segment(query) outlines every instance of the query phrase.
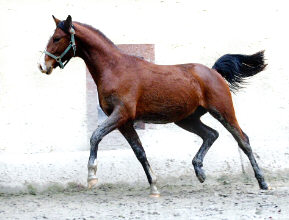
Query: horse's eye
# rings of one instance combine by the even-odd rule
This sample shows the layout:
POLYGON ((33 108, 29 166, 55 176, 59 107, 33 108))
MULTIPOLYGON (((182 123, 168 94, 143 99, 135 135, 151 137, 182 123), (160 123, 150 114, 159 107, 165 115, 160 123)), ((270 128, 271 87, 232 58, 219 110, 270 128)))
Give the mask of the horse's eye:
POLYGON ((53 38, 53 41, 54 43, 59 41, 61 39, 59 38, 53 38))

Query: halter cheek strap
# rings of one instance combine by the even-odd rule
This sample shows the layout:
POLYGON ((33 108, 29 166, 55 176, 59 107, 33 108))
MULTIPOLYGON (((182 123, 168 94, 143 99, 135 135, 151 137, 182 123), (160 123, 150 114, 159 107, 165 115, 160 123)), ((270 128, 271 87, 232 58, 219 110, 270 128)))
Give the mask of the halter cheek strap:
POLYGON ((63 69, 70 60, 72 58, 70 58, 64 63, 62 62, 62 58, 66 55, 71 48, 73 49, 74 57, 76 52, 75 36, 74 38, 75 32, 73 24, 68 32, 64 25, 64 21, 62 21, 58 24, 57 28, 58 27, 64 31, 64 32, 69 34, 71 35, 71 39, 70 43, 64 51, 60 56, 56 56, 49 52, 45 50, 44 51, 45 54, 56 60, 58 63, 61 69, 63 69))

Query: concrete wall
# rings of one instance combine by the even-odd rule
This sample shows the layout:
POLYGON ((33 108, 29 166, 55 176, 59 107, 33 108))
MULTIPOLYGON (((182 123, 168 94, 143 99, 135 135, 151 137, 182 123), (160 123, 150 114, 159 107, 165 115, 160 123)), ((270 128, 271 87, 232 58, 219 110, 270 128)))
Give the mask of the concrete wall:
MULTIPOLYGON (((250 54, 265 49, 268 67, 265 71, 251 79, 245 89, 233 96, 237 116, 242 128, 249 135, 253 147, 263 167, 270 169, 283 170, 288 168, 289 150, 289 125, 288 67, 289 33, 286 29, 289 16, 285 1, 254 1, 246 0, 241 3, 227 0, 215 1, 192 1, 188 0, 170 1, 140 1, 124 0, 92 1, 88 0, 80 1, 72 0, 68 1, 2 0, 0 4, 0 138, 0 184, 3 190, 6 186, 13 187, 10 183, 17 179, 19 188, 27 183, 46 183, 50 181, 64 183, 75 181, 85 182, 86 170, 86 159, 88 155, 86 103, 86 76, 84 62, 74 58, 64 70, 57 69, 51 76, 42 75, 37 69, 37 61, 55 27, 51 14, 63 20, 70 13, 74 20, 90 24, 99 29, 117 44, 125 44, 146 43, 155 44, 155 61, 159 64, 170 64, 192 62, 198 62, 210 66, 224 53, 241 53, 250 54), (61 157, 66 158, 61 163, 61 157)), ((170 156, 177 155, 175 146, 182 145, 183 158, 192 158, 198 147, 191 148, 192 143, 199 146, 200 140, 196 137, 180 131, 162 130, 168 128, 160 126, 160 129, 147 134, 141 134, 144 145, 154 165, 158 165, 159 150, 152 150, 158 147, 168 155, 163 164, 170 164, 170 156), (185 137, 183 143, 179 142, 180 137, 185 137)), ((206 116, 203 120, 219 131, 221 136, 209 153, 206 162, 208 170, 222 172, 225 165, 230 163, 231 169, 239 170, 239 157, 236 144, 229 134, 212 118, 206 116)), ((109 155, 116 155, 115 151, 104 157, 110 164, 106 164, 108 172, 114 173, 113 161, 108 161, 109 155)), ((120 163, 126 161, 127 155, 119 159, 120 163)), ((119 172, 126 173, 125 167, 119 172)), ((126 180, 126 175, 118 179, 126 180)), ((158 171, 164 175, 166 171, 158 171)), ((186 160, 188 167, 191 162, 186 160)), ((108 180, 114 181, 113 177, 108 180)), ((181 176, 181 171, 177 170, 181 176)))

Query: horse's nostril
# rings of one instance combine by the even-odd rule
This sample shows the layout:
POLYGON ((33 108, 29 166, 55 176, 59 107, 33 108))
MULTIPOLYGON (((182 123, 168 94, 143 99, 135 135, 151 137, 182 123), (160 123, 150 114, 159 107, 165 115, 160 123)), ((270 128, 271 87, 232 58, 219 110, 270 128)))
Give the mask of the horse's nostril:
POLYGON ((48 75, 52 72, 53 68, 51 67, 49 67, 46 72, 47 76, 48 75))
POLYGON ((44 73, 44 71, 41 65, 42 64, 38 64, 38 67, 41 72, 44 73))
POLYGON ((50 67, 48 70, 46 70, 44 69, 41 64, 38 64, 38 66, 39 70, 43 73, 50 74, 52 71, 50 67))

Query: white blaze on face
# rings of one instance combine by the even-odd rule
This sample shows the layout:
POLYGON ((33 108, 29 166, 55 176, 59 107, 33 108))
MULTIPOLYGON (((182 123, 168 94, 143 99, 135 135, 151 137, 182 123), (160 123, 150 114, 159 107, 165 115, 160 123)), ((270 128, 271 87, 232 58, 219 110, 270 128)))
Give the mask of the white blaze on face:
POLYGON ((47 72, 47 68, 45 62, 45 55, 47 55, 43 52, 40 57, 39 60, 39 64, 42 70, 46 72, 47 72))

